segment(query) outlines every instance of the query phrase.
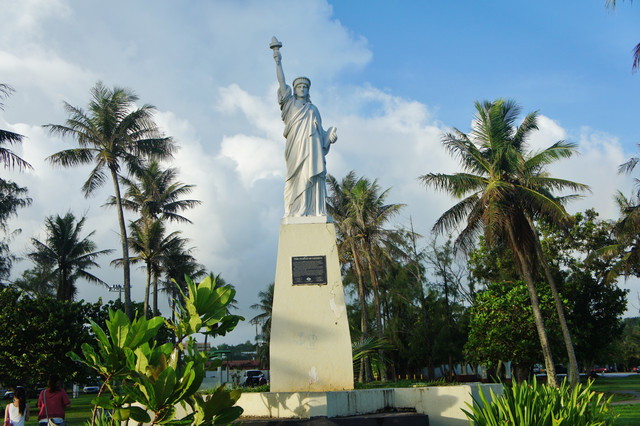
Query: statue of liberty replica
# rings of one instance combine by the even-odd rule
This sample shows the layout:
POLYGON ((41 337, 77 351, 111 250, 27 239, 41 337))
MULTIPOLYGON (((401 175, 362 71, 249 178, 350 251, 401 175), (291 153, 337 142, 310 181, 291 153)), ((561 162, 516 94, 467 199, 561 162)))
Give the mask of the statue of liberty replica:
POLYGON ((300 77, 293 80, 292 87, 286 84, 280 50, 282 44, 274 37, 270 45, 273 50, 278 84, 278 99, 284 124, 286 175, 284 194, 285 207, 280 229, 272 317, 270 349, 270 368, 271 392, 314 392, 348 390, 353 389, 353 376, 351 344, 337 250, 335 229, 326 207, 326 157, 330 147, 338 139, 335 127, 323 129, 320 113, 309 97, 310 78, 300 77))
POLYGON ((322 122, 320 114, 316 106, 311 103, 309 92, 311 84, 310 79, 306 77, 299 77, 293 80, 293 89, 286 84, 282 64, 282 57, 279 49, 282 45, 277 40, 272 42, 273 54, 275 60, 277 77, 279 83, 278 96, 282 119, 285 123, 284 136, 286 140, 285 157, 287 169, 284 194, 285 206, 285 217, 318 216, 327 217, 326 204, 326 164, 325 157, 331 146, 337 139, 336 127, 330 127, 326 132, 322 127, 322 122))

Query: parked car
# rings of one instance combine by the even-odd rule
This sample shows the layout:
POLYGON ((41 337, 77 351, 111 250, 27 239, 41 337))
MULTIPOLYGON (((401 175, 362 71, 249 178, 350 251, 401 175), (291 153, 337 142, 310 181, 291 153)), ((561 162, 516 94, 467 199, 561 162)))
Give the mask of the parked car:
POLYGON ((244 387, 252 387, 264 384, 266 384, 266 379, 263 373, 259 370, 246 370, 243 375, 242 383, 244 387))
POLYGON ((3 400, 12 400, 14 396, 13 391, 9 390, 6 390, 3 396, 3 400))
POLYGON ((606 367, 602 367, 596 366, 591 370, 594 374, 595 373, 599 374, 608 372, 610 370, 606 367))
POLYGON ((640 373, 640 366, 636 366, 638 367, 634 367, 633 370, 634 372, 639 373, 640 373))
POLYGON ((100 389, 100 386, 96 385, 87 385, 83 387, 82 392, 85 393, 99 393, 100 389))

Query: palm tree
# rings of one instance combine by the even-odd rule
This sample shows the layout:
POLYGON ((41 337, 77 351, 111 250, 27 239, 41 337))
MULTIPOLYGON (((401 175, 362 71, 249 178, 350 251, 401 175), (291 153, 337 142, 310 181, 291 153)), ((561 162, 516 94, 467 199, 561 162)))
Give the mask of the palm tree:
MULTIPOLYGON (((378 339, 382 341, 384 332, 381 314, 380 291, 378 281, 379 259, 387 255, 385 249, 388 240, 397 239, 397 233, 384 228, 389 219, 402 208, 403 204, 385 204, 389 189, 381 192, 376 179, 372 182, 365 178, 356 179, 352 171, 345 179, 339 188, 334 178, 329 179, 333 194, 330 201, 330 210, 331 214, 337 214, 335 218, 341 234, 346 235, 349 241, 349 247, 356 257, 360 251, 368 270, 374 300, 378 339)), ((382 362, 382 378, 386 381, 386 370, 382 362)), ((359 287, 363 285, 362 276, 358 275, 359 287)), ((364 290, 359 289, 359 296, 364 295, 364 290)), ((354 264, 359 265, 360 261, 356 258, 354 264)), ((380 357, 384 362, 384 354, 380 353, 380 357)), ((362 274, 361 269, 357 274, 362 274)))
MULTIPOLYGON (((372 182, 365 178, 360 178, 356 184, 350 192, 349 212, 354 221, 356 232, 365 262, 366 261, 373 293, 378 339, 383 340, 384 331, 381 314, 380 288, 377 275, 382 258, 387 257, 388 240, 397 240, 397 235, 394 231, 384 228, 385 224, 405 205, 401 204, 385 204, 389 189, 381 192, 376 179, 372 182)), ((388 380, 383 349, 380 349, 381 367, 381 380, 388 380)))
POLYGON ((268 366, 269 361, 269 352, 270 336, 272 315, 272 311, 274 292, 274 283, 270 283, 265 291, 260 291, 258 294, 259 302, 250 306, 251 308, 259 311, 260 313, 252 318, 249 323, 261 326, 261 332, 259 336, 263 343, 259 344, 257 341, 258 347, 257 354, 263 366, 268 366))
MULTIPOLYGON (((198 200, 180 198, 192 192, 194 185, 188 185, 176 180, 177 172, 175 168, 162 169, 157 161, 153 160, 146 164, 142 164, 132 170, 132 174, 135 179, 130 179, 126 177, 121 177, 121 181, 126 185, 126 190, 122 202, 123 207, 128 210, 139 213, 141 218, 149 217, 153 219, 162 218, 171 221, 191 223, 189 219, 179 214, 179 213, 202 203, 198 200)), ((115 197, 111 196, 106 205, 118 205, 115 197)))
MULTIPOLYGON (((21 187, 14 182, 0 178, 0 230, 6 235, 0 241, 0 281, 9 278, 12 265, 16 259, 15 255, 10 252, 8 244, 11 239, 11 235, 7 236, 7 222, 9 218, 17 213, 17 209, 28 206, 31 202, 31 198, 27 197, 27 188, 21 187)), ((0 161, 4 166, 5 169, 18 167, 19 170, 26 169, 32 169, 32 166, 5 145, 15 145, 21 143, 24 137, 19 134, 5 130, 0 129, 0 161)), ((0 110, 4 110, 4 105, 1 101, 13 92, 13 88, 5 84, 0 84, 0 110)), ((20 233, 19 229, 13 232, 20 233)), ((4 284, 0 283, 0 287, 4 284)))
MULTIPOLYGON (((161 230, 164 235, 165 226, 159 220, 166 220, 191 223, 189 219, 178 213, 182 211, 200 204, 199 200, 182 200, 181 196, 189 194, 195 185, 188 185, 175 181, 178 172, 174 168, 162 169, 156 159, 146 163, 137 165, 131 171, 134 178, 120 177, 127 189, 122 200, 123 208, 139 213, 140 217, 131 225, 137 235, 133 240, 129 239, 130 245, 138 254, 139 260, 141 253, 147 253, 144 257, 149 260, 153 257, 152 265, 147 263, 147 285, 145 293, 145 313, 148 305, 148 299, 150 276, 153 275, 153 311, 157 314, 158 279, 162 268, 163 251, 169 248, 171 236, 166 237, 169 239, 162 244, 163 236, 157 233, 161 230), (146 246, 145 240, 149 243, 162 243, 154 248, 146 246)), ((110 196, 106 205, 117 205, 116 197, 110 196)))
POLYGON ((32 199, 27 196, 28 192, 27 188, 21 187, 14 182, 0 178, 0 231, 2 234, 0 237, 0 288, 4 287, 3 281, 9 278, 13 262, 19 258, 9 249, 9 243, 13 237, 21 232, 20 228, 9 232, 8 225, 8 221, 12 216, 16 215, 19 208, 25 207, 31 204, 32 199))
MULTIPOLYGON (((572 197, 559 198, 552 195, 552 190, 586 190, 587 186, 566 180, 550 177, 545 170, 546 166, 561 158, 567 158, 575 154, 575 144, 559 141, 543 151, 532 153, 525 152, 527 138, 532 131, 537 130, 536 113, 528 114, 519 127, 514 124, 521 110, 514 101, 497 100, 493 102, 475 102, 476 113, 472 132, 468 135, 456 130, 443 136, 443 143, 451 154, 459 158, 465 172, 452 174, 429 173, 418 178, 426 185, 448 192, 461 200, 439 218, 434 226, 434 233, 455 230, 467 220, 456 241, 456 247, 466 251, 474 245, 478 234, 483 232, 487 243, 492 246, 506 243, 512 250, 520 274, 527 285, 550 384, 555 384, 555 370, 534 284, 535 267, 546 263, 539 249, 540 242, 532 220, 544 218, 551 223, 560 224, 569 217, 563 206, 564 202, 572 197)), ((549 281, 556 303, 571 365, 573 384, 577 379, 577 365, 570 336, 564 318, 563 307, 554 283, 549 281)))
MULTIPOLYGON (((351 171, 339 183, 331 174, 326 178, 332 192, 327 203, 328 210, 333 218, 337 228, 339 253, 343 263, 350 262, 356 273, 358 298, 360 302, 360 312, 361 342, 368 340, 368 326, 366 301, 367 293, 364 282, 363 263, 360 251, 356 248, 357 240, 357 233, 353 218, 349 214, 350 193, 357 181, 355 172, 351 171)), ((369 358, 365 355, 360 359, 361 365, 359 369, 359 382, 372 380, 369 358)))
POLYGON ((174 246, 179 245, 181 240, 179 236, 180 232, 176 231, 166 235, 166 229, 162 221, 158 219, 154 220, 149 219, 142 222, 130 222, 131 235, 128 239, 129 245, 136 255, 130 258, 131 263, 145 262, 146 275, 145 294, 143 308, 144 314, 147 315, 149 306, 149 295, 152 277, 154 286, 153 311, 154 315, 158 313, 157 299, 158 279, 161 272, 164 255, 174 246))
POLYGON ((187 290, 185 275, 197 281, 206 276, 207 272, 204 266, 197 262, 193 254, 194 248, 188 248, 187 244, 189 240, 185 238, 179 238, 176 243, 171 245, 163 255, 163 263, 164 285, 162 290, 167 293, 170 299, 170 303, 173 307, 173 301, 183 292, 187 290))
POLYGON ((91 90, 92 97, 87 111, 64 102, 64 106, 69 116, 64 125, 49 124, 45 126, 52 135, 70 136, 78 142, 79 147, 58 152, 47 158, 52 164, 67 167, 96 163, 82 188, 86 198, 106 182, 108 174, 113 182, 120 229, 123 258, 125 305, 126 314, 131 316, 130 273, 126 225, 123 212, 119 180, 119 174, 124 166, 129 170, 135 169, 144 158, 170 158, 176 146, 171 138, 163 136, 153 120, 154 107, 146 104, 138 108, 134 108, 138 97, 130 90, 118 87, 111 89, 107 88, 99 81, 91 90))
POLYGON ((80 236, 87 217, 82 218, 76 222, 76 217, 69 211, 65 216, 50 216, 45 219, 46 237, 44 243, 35 238, 30 239, 34 247, 34 252, 28 253, 28 257, 44 270, 51 267, 51 273, 56 276, 57 284, 57 299, 62 300, 72 301, 76 292, 75 282, 79 277, 97 284, 108 285, 102 280, 87 271, 92 267, 100 267, 96 260, 99 256, 110 253, 114 250, 109 249, 96 251, 96 244, 89 238, 96 232, 93 231, 83 238, 80 236))
MULTIPOLYGON (((636 187, 635 193, 628 198, 621 192, 617 193, 615 198, 620 210, 621 216, 618 222, 614 225, 613 232, 616 240, 615 244, 605 247, 598 251, 598 254, 604 255, 610 258, 618 257, 607 277, 607 281, 612 281, 616 278, 621 275, 627 276, 631 275, 640 276, 640 178, 634 178, 634 182, 636 187)), ((640 161, 640 157, 631 157, 628 161, 619 166, 619 173, 623 173, 630 174, 640 161)), ((640 143, 638 147, 640 150, 640 143)))
POLYGON ((55 297, 57 290, 57 277, 51 265, 42 265, 38 264, 32 269, 28 269, 24 271, 21 277, 16 279, 13 284, 22 290, 36 297, 44 296, 55 297))

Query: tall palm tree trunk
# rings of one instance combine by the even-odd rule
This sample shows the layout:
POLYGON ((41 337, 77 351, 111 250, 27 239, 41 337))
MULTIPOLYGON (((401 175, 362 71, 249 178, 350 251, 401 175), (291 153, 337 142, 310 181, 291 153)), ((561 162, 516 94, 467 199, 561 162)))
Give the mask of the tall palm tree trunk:
MULTIPOLYGON (((363 274, 360 257, 352 240, 350 243, 350 248, 353 254, 356 273, 358 283, 357 288, 358 296, 360 300, 361 314, 360 323, 362 335, 361 341, 365 340, 368 336, 368 331, 366 296, 364 285, 363 274)), ((372 377, 370 373, 371 369, 368 357, 362 357, 361 362, 360 371, 358 379, 359 382, 370 381, 372 377)))
MULTIPOLYGON (((569 377, 570 381, 570 385, 573 389, 578 383, 579 379, 578 364, 570 333, 564 312, 564 307, 549 267, 543 252, 542 247, 538 238, 535 237, 536 251, 544 270, 546 278, 553 295, 565 344, 570 366, 569 377)), ((534 235, 538 235, 530 218, 527 219, 534 235)))
POLYGON ((539 304, 538 296, 536 291, 532 274, 526 257, 522 252, 520 247, 516 245, 517 240, 510 225, 508 230, 514 252, 517 260, 520 265, 521 272, 526 283, 529 292, 534 319, 540 342, 545 362, 547 377, 547 384, 556 387, 557 385, 555 368, 551 351, 539 304))
POLYGON ((116 171, 111 168, 110 169, 114 185, 115 196, 121 235, 121 239, 123 256, 123 284, 125 299, 125 314, 130 318, 132 318, 131 305, 131 291, 129 255, 127 233, 123 210, 120 190, 116 171))
POLYGON ((57 298, 59 300, 69 300, 68 297, 69 291, 67 287, 68 285, 68 272, 66 268, 62 266, 59 266, 60 275, 60 279, 58 287, 57 298))
POLYGON ((159 315, 158 304, 158 274, 154 272, 153 291, 153 312, 154 316, 155 316, 159 315))
MULTIPOLYGON (((378 338, 381 340, 383 339, 383 328, 381 316, 381 308, 379 294, 379 289, 377 277, 374 269, 372 264, 372 260, 373 259, 369 258, 368 266, 374 297, 375 312, 378 338)), ((387 381, 388 379, 386 370, 384 350, 380 349, 378 351, 380 358, 380 375, 381 381, 387 381)))
POLYGON ((146 276, 145 291, 144 302, 143 306, 144 314, 145 318, 148 318, 149 298, 150 289, 151 281, 151 263, 147 262, 146 266, 147 272, 146 276))
POLYGON ((429 380, 433 380, 435 376, 432 360, 432 346, 429 334, 429 315, 426 296, 422 282, 422 279, 416 241, 416 234, 413 226, 412 219, 410 216, 410 227, 411 233, 410 235, 411 247, 413 258, 410 259, 414 263, 416 270, 416 279, 419 284, 420 290, 421 312, 424 323, 425 331, 425 339, 427 351, 427 375, 429 380))
MULTIPOLYGON (((448 276, 446 273, 442 275, 444 280, 445 304, 445 311, 447 328, 450 336, 453 336, 452 315, 449 297, 449 289, 448 276)), ((453 381, 454 377, 453 362, 453 357, 450 345, 447 349, 448 355, 448 367, 447 380, 453 381)))

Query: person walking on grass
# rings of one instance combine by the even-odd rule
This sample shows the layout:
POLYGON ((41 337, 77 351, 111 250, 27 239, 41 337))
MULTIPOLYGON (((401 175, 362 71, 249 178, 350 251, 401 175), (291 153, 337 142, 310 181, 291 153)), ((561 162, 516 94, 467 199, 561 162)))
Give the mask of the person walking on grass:
POLYGON ((49 378, 48 383, 48 387, 40 393, 37 405, 40 410, 38 416, 39 426, 47 426, 49 418, 58 425, 66 426, 65 415, 65 409, 72 405, 66 392, 61 386, 60 377, 56 374, 52 374, 49 378))
POLYGON ((26 393, 24 387, 16 387, 14 390, 13 402, 8 404, 5 411, 4 426, 24 426, 25 422, 29 420, 29 407, 26 402, 26 393))

